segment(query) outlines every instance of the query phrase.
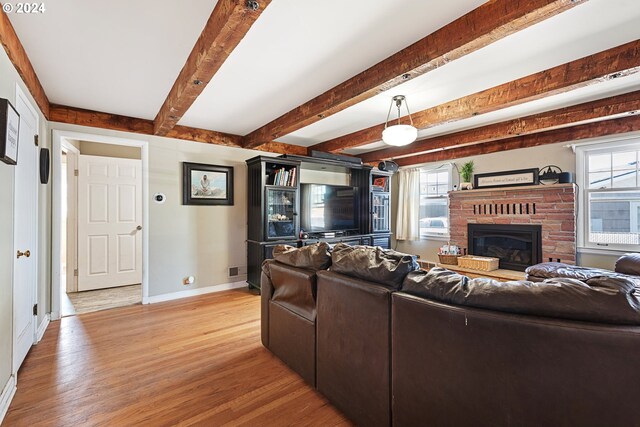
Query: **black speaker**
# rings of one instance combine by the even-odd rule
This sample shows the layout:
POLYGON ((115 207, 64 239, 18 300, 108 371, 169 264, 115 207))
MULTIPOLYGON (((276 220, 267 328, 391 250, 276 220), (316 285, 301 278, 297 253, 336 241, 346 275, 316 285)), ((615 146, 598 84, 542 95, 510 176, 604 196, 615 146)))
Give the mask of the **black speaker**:
POLYGON ((381 161, 378 165, 378 169, 381 171, 385 171, 394 173, 397 172, 399 167, 398 164, 392 161, 381 161))
POLYGON ((40 153, 40 182, 43 184, 48 184, 49 179, 50 165, 50 153, 49 149, 45 148, 41 148, 40 153))
POLYGON ((569 172, 561 172, 559 175, 559 183, 574 183, 574 178, 573 173, 569 172))

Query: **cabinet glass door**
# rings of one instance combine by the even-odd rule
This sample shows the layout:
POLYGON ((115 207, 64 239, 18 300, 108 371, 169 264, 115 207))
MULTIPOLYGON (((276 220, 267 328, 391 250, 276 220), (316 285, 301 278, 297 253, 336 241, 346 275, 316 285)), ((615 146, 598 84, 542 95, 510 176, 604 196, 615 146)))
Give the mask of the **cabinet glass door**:
POLYGON ((390 231, 390 196, 388 193, 372 194, 372 232, 383 232, 390 231))
POLYGON ((297 238, 297 209, 296 190, 290 190, 271 188, 266 188, 266 220, 267 227, 266 234, 268 239, 297 238))

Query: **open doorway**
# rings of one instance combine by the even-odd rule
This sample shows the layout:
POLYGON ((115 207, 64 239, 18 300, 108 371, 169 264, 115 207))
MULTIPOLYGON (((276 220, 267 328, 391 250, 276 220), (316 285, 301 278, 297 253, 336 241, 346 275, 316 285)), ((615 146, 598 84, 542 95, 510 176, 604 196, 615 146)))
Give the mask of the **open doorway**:
POLYGON ((53 264, 54 276, 52 294, 52 318, 56 318, 142 303, 148 293, 144 275, 146 238, 144 226, 148 206, 143 200, 146 193, 146 142, 114 141, 110 138, 84 135, 63 136, 54 131, 54 164, 60 165, 58 171, 54 171, 54 214, 53 235, 54 249, 53 264))

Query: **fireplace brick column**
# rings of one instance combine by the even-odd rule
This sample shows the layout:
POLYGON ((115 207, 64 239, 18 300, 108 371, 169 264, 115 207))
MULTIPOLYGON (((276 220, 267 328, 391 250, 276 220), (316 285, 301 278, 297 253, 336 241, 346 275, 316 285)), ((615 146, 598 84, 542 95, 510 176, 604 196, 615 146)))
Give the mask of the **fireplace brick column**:
POLYGON ((554 185, 543 185, 492 189, 460 190, 449 193, 449 211, 451 243, 467 249, 467 223, 491 224, 542 224, 542 262, 559 260, 568 264, 576 264, 576 188, 574 184, 556 184, 554 185))

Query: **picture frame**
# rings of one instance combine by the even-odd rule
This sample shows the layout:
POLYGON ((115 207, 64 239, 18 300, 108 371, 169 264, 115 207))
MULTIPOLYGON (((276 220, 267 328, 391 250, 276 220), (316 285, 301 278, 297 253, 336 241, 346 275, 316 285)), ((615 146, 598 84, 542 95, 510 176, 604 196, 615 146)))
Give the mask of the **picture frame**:
POLYGON ((474 175, 474 188, 477 189, 489 188, 508 187, 520 186, 539 185, 539 170, 536 168, 531 168, 529 169, 523 169, 489 173, 477 174, 474 175))
POLYGON ((17 111, 7 99, 0 98, 0 160, 9 165, 17 165, 18 157, 19 130, 20 122, 20 117, 17 111))
POLYGON ((230 206, 234 204, 233 179, 234 171, 233 167, 207 164, 183 162, 183 205, 225 205, 230 206))

